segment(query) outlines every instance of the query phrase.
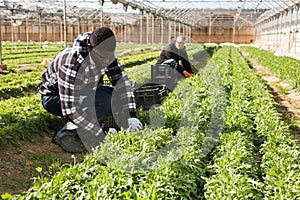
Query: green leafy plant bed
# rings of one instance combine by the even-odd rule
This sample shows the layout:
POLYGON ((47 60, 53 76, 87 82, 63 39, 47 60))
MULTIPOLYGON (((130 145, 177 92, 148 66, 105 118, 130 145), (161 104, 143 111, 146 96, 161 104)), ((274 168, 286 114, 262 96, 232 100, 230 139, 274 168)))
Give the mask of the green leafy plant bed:
MULTIPOLYGON (((86 156, 83 162, 63 169, 56 173, 51 177, 36 178, 31 189, 13 197, 15 199, 296 199, 300 198, 300 169, 299 150, 296 144, 276 109, 276 104, 267 87, 260 78, 249 66, 247 62, 235 47, 224 46, 215 51, 204 68, 200 67, 198 73, 194 76, 179 82, 174 90, 168 96, 161 105, 145 113, 140 113, 145 126, 144 130, 133 132, 122 130, 116 133, 109 133, 98 149, 86 156)), ((15 107, 20 106, 22 111, 28 111, 29 115, 25 116, 16 111, 2 110, 8 117, 4 117, 3 127, 12 124, 13 120, 20 119, 21 128, 26 126, 24 118, 32 124, 45 117, 34 107, 29 106, 26 102, 39 102, 38 96, 33 95, 23 99, 17 104, 13 104, 8 100, 3 101, 7 105, 11 104, 15 107)), ((191 49, 191 57, 197 58, 197 53, 201 50, 191 49)), ((48 126, 42 121, 45 127, 36 127, 36 131, 48 126)), ((147 64, 138 66, 144 70, 147 64)), ((135 71, 135 67, 124 69, 135 71)))
POLYGON ((40 79, 42 72, 40 69, 37 71, 29 72, 11 73, 8 75, 0 75, 0 99, 7 99, 11 97, 18 97, 23 96, 30 92, 32 92, 36 93, 37 91, 37 87, 40 82, 40 79))
POLYGON ((119 62, 125 67, 129 67, 139 65, 145 63, 145 62, 153 60, 158 58, 160 52, 159 51, 155 51, 153 52, 149 52, 141 54, 140 54, 133 56, 127 56, 119 57, 119 62))
POLYGON ((208 130, 210 120, 209 114, 212 108, 212 100, 208 92, 208 85, 199 77, 194 77, 179 84, 172 96, 171 94, 161 107, 157 107, 153 112, 161 113, 165 113, 166 118, 153 114, 149 124, 143 131, 126 133, 122 131, 115 134, 109 134, 99 150, 86 157, 84 162, 73 167, 62 171, 49 180, 41 180, 35 183, 35 185, 30 191, 19 198, 30 198, 34 199, 55 197, 59 199, 72 198, 99 199, 172 199, 180 198, 189 199, 201 199, 203 196, 203 188, 204 182, 202 177, 206 175, 206 165, 204 161, 200 159, 203 151, 202 143, 208 130), (165 124, 158 125, 164 118, 166 120, 165 124))
POLYGON ((242 199, 295 199, 299 198, 300 184, 299 180, 300 174, 300 170, 299 151, 295 142, 291 137, 279 114, 276 109, 276 105, 268 90, 267 86, 263 84, 262 80, 250 69, 246 61, 234 47, 222 47, 219 51, 214 59, 222 74, 222 78, 225 86, 230 95, 227 113, 225 120, 225 128, 221 135, 220 140, 214 155, 214 164, 210 166, 212 174, 207 180, 205 187, 205 197, 208 199, 220 199, 224 197, 242 199))
MULTIPOLYGON (((203 176, 206 176, 206 163, 200 158, 211 148, 205 148, 201 145, 204 140, 210 126, 210 114, 213 109, 212 102, 217 102, 217 98, 211 98, 209 93, 214 91, 208 86, 221 87, 216 83, 210 83, 207 79, 207 74, 203 76, 199 75, 181 82, 172 94, 164 101, 163 105, 153 110, 149 115, 149 123, 143 131, 137 132, 126 132, 122 131, 115 134, 109 134, 99 150, 86 157, 84 162, 68 169, 65 169, 58 173, 51 180, 38 180, 30 191, 19 198, 56 198, 60 199, 71 198, 98 199, 191 199, 203 199, 203 176), (165 116, 160 115, 164 113, 165 116)), ((220 117, 218 114, 214 117, 220 117)))
POLYGON ((15 143, 19 140, 23 140, 25 139, 29 140, 33 138, 41 131, 45 131, 45 132, 56 129, 63 125, 63 121, 59 118, 47 113, 42 107, 41 102, 41 98, 39 94, 34 95, 26 96, 19 98, 8 98, 10 99, 0 101, 0 122, 1 120, 0 129, 0 140, 1 148, 4 148, 7 143, 10 142, 15 143), (55 126, 52 125, 55 124, 55 126))
POLYGON ((300 91, 300 61, 293 58, 282 56, 275 56, 274 53, 256 48, 254 47, 247 46, 244 46, 240 47, 241 50, 248 53, 250 57, 255 59, 256 60, 273 74, 279 78, 284 82, 285 82, 291 85, 290 86, 298 91, 300 91))

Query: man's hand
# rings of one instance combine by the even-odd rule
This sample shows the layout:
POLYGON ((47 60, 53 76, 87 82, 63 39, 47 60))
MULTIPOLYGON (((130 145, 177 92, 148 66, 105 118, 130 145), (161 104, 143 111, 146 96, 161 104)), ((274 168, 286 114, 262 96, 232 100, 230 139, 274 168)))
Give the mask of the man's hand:
POLYGON ((186 79, 187 78, 193 76, 194 74, 188 72, 184 70, 183 73, 186 79))
POLYGON ((142 130, 144 128, 142 124, 139 119, 135 118, 128 118, 129 131, 130 130, 136 131, 138 130, 142 130))

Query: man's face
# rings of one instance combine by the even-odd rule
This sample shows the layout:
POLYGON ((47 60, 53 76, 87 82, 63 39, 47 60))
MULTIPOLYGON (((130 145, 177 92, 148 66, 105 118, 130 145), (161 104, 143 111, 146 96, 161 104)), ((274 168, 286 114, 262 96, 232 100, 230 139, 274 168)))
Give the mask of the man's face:
POLYGON ((176 43, 175 44, 177 49, 183 49, 185 45, 185 40, 181 40, 183 41, 176 41, 176 43))
POLYGON ((90 53, 92 58, 96 65, 97 66, 105 67, 109 64, 111 60, 114 55, 114 51, 109 51, 104 49, 100 49, 96 47, 95 49, 94 47, 90 53))

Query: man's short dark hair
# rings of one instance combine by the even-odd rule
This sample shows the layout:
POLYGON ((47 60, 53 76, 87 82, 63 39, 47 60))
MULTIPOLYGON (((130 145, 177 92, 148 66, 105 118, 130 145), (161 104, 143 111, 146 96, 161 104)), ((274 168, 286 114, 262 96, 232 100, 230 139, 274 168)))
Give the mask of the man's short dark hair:
POLYGON ((116 40, 115 36, 113 32, 110 28, 106 27, 101 27, 96 29, 91 33, 90 42, 94 49, 96 47, 98 48, 107 50, 112 51, 114 51, 116 47, 116 40))

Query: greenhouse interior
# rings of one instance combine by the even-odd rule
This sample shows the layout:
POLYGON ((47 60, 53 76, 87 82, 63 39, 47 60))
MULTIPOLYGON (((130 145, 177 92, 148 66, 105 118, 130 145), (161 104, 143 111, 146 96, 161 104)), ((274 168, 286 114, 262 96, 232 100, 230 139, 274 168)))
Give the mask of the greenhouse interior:
POLYGON ((148 200, 189 199, 193 200, 270 199, 295 200, 300 199, 300 32, 300 0, 56 0, 0 0, 0 195, 0 199, 101 199, 148 200), (105 50, 102 56, 110 55, 105 68, 101 76, 95 75, 96 88, 107 87, 117 92, 123 76, 127 94, 117 96, 118 104, 113 99, 118 93, 110 92, 108 109, 111 115, 101 121, 97 111, 91 116, 99 117, 92 120, 87 112, 79 110, 74 103, 85 101, 71 95, 85 86, 75 84, 92 81, 93 77, 84 77, 92 74, 93 67, 83 65, 93 59, 95 46, 77 47, 80 36, 105 27, 111 30, 115 39, 114 57, 105 50), (54 89, 61 115, 51 114, 44 98, 52 96, 41 92, 54 89), (85 62, 68 63, 71 53, 64 60, 59 57, 68 50, 77 51, 71 59, 84 55, 85 62), (66 150, 64 145, 74 141, 86 150, 66 150), (74 134, 60 137, 71 138, 65 143, 59 143, 57 137, 64 132, 74 134), (118 74, 112 75, 112 59, 117 60, 118 74), (167 55, 176 56, 161 63, 160 59, 167 55), (98 133, 88 135, 83 131, 97 129, 98 133), (115 113, 114 108, 125 106, 130 107, 115 113), (171 47, 177 50, 167 54, 171 47), (67 127, 68 123, 73 124, 76 128, 67 127))

